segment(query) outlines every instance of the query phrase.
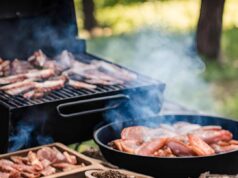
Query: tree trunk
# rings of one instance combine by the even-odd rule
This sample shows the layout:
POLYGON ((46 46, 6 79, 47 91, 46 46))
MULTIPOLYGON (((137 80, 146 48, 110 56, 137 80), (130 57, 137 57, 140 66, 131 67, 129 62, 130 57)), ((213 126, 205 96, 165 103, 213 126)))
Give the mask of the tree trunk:
POLYGON ((97 26, 97 22, 95 16, 94 17, 95 8, 94 1, 92 0, 82 0, 82 6, 84 18, 84 28, 89 31, 90 31, 97 26))
POLYGON ((222 27, 222 19, 224 7, 225 0, 202 0, 201 5, 200 15, 197 28, 196 41, 197 49, 199 53, 203 55, 211 58, 218 59, 220 52, 220 46, 222 27))

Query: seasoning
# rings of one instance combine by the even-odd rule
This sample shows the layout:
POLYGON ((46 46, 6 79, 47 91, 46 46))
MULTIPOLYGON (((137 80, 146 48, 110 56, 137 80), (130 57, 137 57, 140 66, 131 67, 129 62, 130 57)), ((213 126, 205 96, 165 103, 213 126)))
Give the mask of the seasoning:
POLYGON ((107 170, 109 171, 97 172, 92 173, 93 176, 97 178, 137 178, 134 176, 130 176, 122 173, 118 171, 111 170, 107 170))

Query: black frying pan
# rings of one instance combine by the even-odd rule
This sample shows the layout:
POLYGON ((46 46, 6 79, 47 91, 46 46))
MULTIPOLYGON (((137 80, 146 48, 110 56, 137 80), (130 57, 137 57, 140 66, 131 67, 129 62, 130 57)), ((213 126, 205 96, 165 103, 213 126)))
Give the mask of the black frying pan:
POLYGON ((96 142, 99 146, 102 153, 107 160, 113 164, 126 169, 150 175, 156 177, 175 177, 173 178, 182 177, 198 177, 198 175, 204 172, 209 171, 212 173, 231 174, 238 174, 238 151, 234 151, 227 153, 204 157, 194 157, 172 158, 161 158, 142 156, 134 155, 121 152, 113 149, 106 145, 114 139, 120 138, 120 134, 122 129, 126 127, 138 125, 142 125, 154 127, 159 125, 161 123, 172 123, 180 121, 185 121, 202 125, 219 125, 233 133, 235 139, 238 139, 238 122, 236 121, 218 117, 195 115, 167 115, 165 116, 160 116, 144 120, 128 121, 112 123, 102 127, 97 130, 94 134, 94 138, 96 142))

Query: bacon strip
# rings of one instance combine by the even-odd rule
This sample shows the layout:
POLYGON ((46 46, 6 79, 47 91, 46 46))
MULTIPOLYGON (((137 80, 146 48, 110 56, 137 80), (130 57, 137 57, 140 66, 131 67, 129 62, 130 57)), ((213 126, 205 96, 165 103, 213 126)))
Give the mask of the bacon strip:
POLYGON ((123 84, 123 82, 115 80, 111 81, 104 80, 100 79, 89 79, 84 81, 88 82, 87 83, 99 85, 114 85, 123 84))
POLYGON ((26 86, 32 83, 35 83, 31 80, 25 80, 23 81, 22 81, 14 83, 0 87, 0 90, 9 90, 22 87, 26 86))
POLYGON ((17 74, 19 75, 15 75, 6 77, 0 78, 0 85, 3 85, 16 82, 21 81, 27 78, 24 74, 17 74))
POLYGON ((28 99, 35 98, 39 98, 43 96, 44 96, 44 94, 52 91, 60 89, 64 87, 65 81, 64 79, 58 79, 60 80, 45 81, 47 82, 37 83, 36 81, 35 85, 35 89, 24 94, 23 97, 27 98, 28 99))
POLYGON ((44 70, 38 70, 29 72, 25 74, 22 74, 14 75, 6 77, 0 78, 0 85, 3 85, 16 82, 22 81, 26 79, 38 80, 39 79, 46 79, 54 75, 54 70, 50 69, 46 69, 44 70))
POLYGON ((178 140, 174 139, 169 139, 167 143, 167 146, 170 148, 174 155, 179 156, 193 156, 194 154, 194 153, 191 148, 182 142, 178 140))
POLYGON ((135 80, 137 79, 137 75, 129 71, 112 64, 104 62, 105 61, 99 61, 96 60, 92 61, 92 63, 93 64, 97 66, 107 73, 116 78, 120 80, 126 81, 130 81, 135 80))
POLYGON ((54 74, 55 74, 53 69, 46 69, 42 70, 38 70, 30 72, 24 75, 26 75, 26 78, 37 80, 35 79, 46 79, 52 76, 54 76, 54 74))
POLYGON ((207 156, 215 154, 215 151, 205 142, 200 138, 195 135, 190 134, 188 135, 189 141, 189 142, 193 151, 199 156, 207 156))
POLYGON ((134 126, 132 127, 124 128, 121 133, 121 138, 125 140, 133 140, 144 141, 148 133, 149 129, 149 128, 142 126, 134 126))
POLYGON ((159 139, 158 139, 151 141, 149 141, 144 143, 137 149, 135 153, 139 155, 148 156, 153 156, 154 153, 165 145, 167 139, 163 138, 159 139))
POLYGON ((193 133, 194 134, 199 137, 204 141, 209 144, 210 144, 221 141, 229 141, 231 140, 233 136, 231 132, 226 130, 210 130, 204 129, 206 130, 201 129, 193 133))
POLYGON ((76 89, 82 89, 80 88, 90 89, 94 89, 98 87, 95 85, 89 84, 82 82, 77 81, 70 79, 68 83, 68 85, 69 85, 76 89))

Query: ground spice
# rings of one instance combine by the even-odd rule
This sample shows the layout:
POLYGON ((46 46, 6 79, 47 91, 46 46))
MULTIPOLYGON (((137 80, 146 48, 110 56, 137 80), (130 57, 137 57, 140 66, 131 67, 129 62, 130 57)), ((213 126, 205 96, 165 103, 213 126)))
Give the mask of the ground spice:
POLYGON ((109 171, 97 172, 93 172, 95 173, 91 174, 97 178, 137 178, 134 176, 129 176, 125 174, 123 174, 118 171, 108 170, 109 171))

